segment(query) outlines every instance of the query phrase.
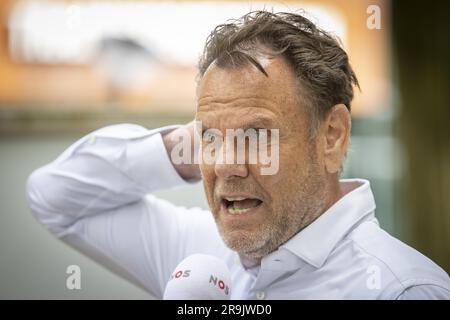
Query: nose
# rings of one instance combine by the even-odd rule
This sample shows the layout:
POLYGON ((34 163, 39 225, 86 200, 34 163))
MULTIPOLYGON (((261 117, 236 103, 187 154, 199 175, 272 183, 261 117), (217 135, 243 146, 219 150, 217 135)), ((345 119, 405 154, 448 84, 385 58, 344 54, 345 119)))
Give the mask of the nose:
POLYGON ((226 179, 232 179, 230 178, 240 177, 245 178, 248 174, 248 169, 246 164, 233 164, 217 163, 214 165, 214 169, 216 176, 226 179))
POLYGON ((223 157, 220 161, 216 161, 214 165, 214 169, 216 176, 221 178, 228 179, 239 177, 243 178, 247 177, 248 173, 249 173, 248 169, 248 165, 245 163, 238 163, 237 158, 237 151, 232 144, 227 145, 225 142, 221 147, 219 152, 222 152, 223 157), (234 159, 231 161, 229 160, 234 159))

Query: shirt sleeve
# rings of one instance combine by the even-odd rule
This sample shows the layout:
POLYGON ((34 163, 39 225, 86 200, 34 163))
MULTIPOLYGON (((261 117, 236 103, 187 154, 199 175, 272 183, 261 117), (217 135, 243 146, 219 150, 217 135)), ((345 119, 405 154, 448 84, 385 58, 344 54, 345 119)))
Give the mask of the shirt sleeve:
POLYGON ((418 285, 410 287, 403 291, 398 298, 398 300, 450 300, 450 291, 447 289, 437 285, 428 285, 418 285))
POLYGON ((100 129, 82 138, 67 149, 56 160, 32 173, 27 182, 27 193, 29 205, 34 216, 55 235, 68 244, 120 275, 159 297, 163 294, 166 283, 175 266, 187 255, 198 252, 218 254, 223 247, 218 235, 216 227, 209 211, 193 208, 189 209, 177 206, 148 194, 156 190, 179 187, 189 184, 178 175, 170 160, 161 137, 161 133, 174 129, 174 126, 153 130, 148 130, 140 126, 129 124, 121 124, 100 129))

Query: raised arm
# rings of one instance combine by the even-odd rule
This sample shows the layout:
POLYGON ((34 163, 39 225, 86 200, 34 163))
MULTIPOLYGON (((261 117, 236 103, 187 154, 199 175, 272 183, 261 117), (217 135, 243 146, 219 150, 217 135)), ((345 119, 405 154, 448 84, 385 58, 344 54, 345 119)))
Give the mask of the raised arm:
POLYGON ((204 236, 216 238, 215 226, 209 212, 196 208, 188 209, 176 206, 147 194, 153 191, 186 185, 190 181, 197 181, 201 177, 198 168, 194 165, 185 165, 173 166, 169 156, 173 143, 169 135, 177 130, 192 130, 192 124, 185 127, 167 127, 156 130, 148 130, 140 126, 129 124, 123 124, 106 127, 87 135, 72 145, 53 162, 33 172, 28 179, 27 190, 30 208, 35 217, 53 233, 61 239, 107 267, 155 294, 160 296, 171 271, 184 256, 190 253, 191 248, 202 248, 201 243, 202 230, 206 230, 204 236))

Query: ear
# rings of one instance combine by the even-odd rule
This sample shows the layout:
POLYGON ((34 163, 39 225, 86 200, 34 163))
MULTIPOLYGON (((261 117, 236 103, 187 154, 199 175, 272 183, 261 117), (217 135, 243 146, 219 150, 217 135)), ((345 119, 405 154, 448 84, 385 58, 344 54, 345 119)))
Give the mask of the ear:
POLYGON ((328 173, 336 173, 341 169, 348 146, 350 137, 351 125, 351 118, 350 113, 344 104, 338 104, 332 108, 324 122, 325 144, 324 154, 325 166, 328 173))

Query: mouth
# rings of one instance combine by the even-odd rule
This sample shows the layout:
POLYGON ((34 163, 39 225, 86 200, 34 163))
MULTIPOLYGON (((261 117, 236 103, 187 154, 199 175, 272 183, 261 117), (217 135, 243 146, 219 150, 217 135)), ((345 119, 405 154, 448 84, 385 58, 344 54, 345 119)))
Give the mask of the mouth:
POLYGON ((221 207, 225 213, 236 216, 248 214, 256 210, 263 205, 263 201, 257 198, 235 195, 236 196, 225 196, 221 197, 221 207))

